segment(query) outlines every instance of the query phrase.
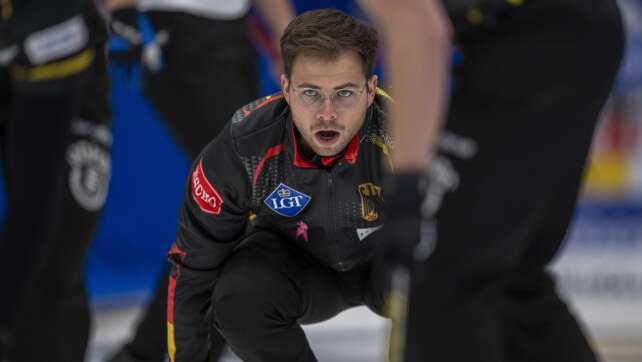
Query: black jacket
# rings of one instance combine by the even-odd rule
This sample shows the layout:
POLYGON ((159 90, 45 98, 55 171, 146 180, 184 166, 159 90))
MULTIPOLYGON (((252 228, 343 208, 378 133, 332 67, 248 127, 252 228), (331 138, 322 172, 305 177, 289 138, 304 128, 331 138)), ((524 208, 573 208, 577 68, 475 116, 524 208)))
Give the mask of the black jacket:
POLYGON ((365 122, 342 155, 326 166, 323 161, 306 160, 299 152, 297 144, 298 135, 292 123, 288 106, 281 95, 267 96, 240 109, 219 136, 206 147, 192 167, 180 216, 179 233, 168 257, 174 265, 170 281, 168 319, 169 351, 175 361, 205 361, 207 357, 207 331, 210 326, 206 315, 218 267, 253 228, 267 228, 307 251, 323 265, 341 271, 348 270, 372 257, 373 246, 368 237, 382 225, 384 220, 382 191, 383 163, 388 161, 390 139, 383 130, 385 94, 381 90, 368 110, 365 122))

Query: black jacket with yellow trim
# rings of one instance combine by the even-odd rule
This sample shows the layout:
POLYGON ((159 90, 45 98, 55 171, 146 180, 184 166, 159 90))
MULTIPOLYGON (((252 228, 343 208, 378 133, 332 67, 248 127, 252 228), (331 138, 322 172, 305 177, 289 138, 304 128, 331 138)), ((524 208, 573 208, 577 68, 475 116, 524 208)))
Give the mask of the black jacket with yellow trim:
POLYGON ((335 270, 345 271, 365 262, 372 256, 374 247, 368 237, 384 224, 381 182, 384 176, 383 164, 389 162, 390 139, 384 131, 385 107, 388 98, 381 90, 367 111, 365 122, 341 156, 326 168, 306 160, 299 152, 287 102, 279 95, 262 98, 240 109, 219 136, 207 146, 192 166, 181 212, 178 235, 169 255, 173 267, 170 283, 168 318, 169 353, 173 361, 206 361, 208 352, 207 337, 210 326, 207 317, 210 297, 219 266, 253 228, 269 229, 281 235, 283 239, 297 245, 317 259, 319 263, 335 270))

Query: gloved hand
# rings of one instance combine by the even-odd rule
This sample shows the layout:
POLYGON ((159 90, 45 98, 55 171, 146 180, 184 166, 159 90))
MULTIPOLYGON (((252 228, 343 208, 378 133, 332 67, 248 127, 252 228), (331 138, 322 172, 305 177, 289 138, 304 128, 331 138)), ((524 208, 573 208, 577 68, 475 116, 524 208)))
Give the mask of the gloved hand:
POLYGON ((109 59, 112 65, 112 74, 127 81, 131 84, 139 84, 141 66, 152 72, 158 72, 162 70, 164 64, 161 49, 168 39, 167 31, 156 32, 149 18, 145 13, 139 12, 134 8, 126 8, 113 11, 110 23, 112 34, 108 46, 109 59))
POLYGON ((388 277, 388 289, 385 294, 385 314, 392 322, 388 340, 388 361, 397 362, 402 360, 405 340, 404 334, 406 329, 407 300, 409 295, 411 271, 417 261, 428 256, 432 250, 432 245, 428 245, 428 249, 422 248, 421 240, 423 233, 429 225, 422 222, 422 207, 426 187, 424 174, 418 173, 405 173, 388 176, 383 188, 386 205, 386 219, 385 224, 380 233, 376 234, 378 264, 386 268, 386 273, 388 277))
POLYGON ((403 173, 389 176, 384 187, 384 197, 386 204, 386 222, 379 235, 379 254, 388 268, 394 268, 400 266, 411 269, 417 259, 423 260, 430 254, 432 246, 420 244, 422 237, 426 238, 432 236, 424 234, 429 231, 429 225, 422 223, 422 207, 426 187, 425 175, 418 173, 403 173))

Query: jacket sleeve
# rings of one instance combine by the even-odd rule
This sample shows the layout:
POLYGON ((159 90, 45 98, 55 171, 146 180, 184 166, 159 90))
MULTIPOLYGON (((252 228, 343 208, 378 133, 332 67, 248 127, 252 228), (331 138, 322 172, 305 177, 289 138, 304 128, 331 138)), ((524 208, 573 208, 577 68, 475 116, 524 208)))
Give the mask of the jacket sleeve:
POLYGON ((228 124, 218 137, 207 146, 193 165, 189 175, 180 216, 178 235, 169 253, 169 260, 172 265, 168 295, 168 348, 171 362, 193 361, 207 361, 209 349, 209 331, 211 327, 209 316, 210 303, 213 286, 216 280, 219 266, 240 242, 249 215, 249 185, 248 178, 237 154, 228 124))

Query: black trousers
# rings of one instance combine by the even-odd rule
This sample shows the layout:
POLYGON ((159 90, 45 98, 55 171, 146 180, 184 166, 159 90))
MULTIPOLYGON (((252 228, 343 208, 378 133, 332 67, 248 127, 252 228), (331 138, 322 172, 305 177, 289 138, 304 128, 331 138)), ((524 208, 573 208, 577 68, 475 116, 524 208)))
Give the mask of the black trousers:
POLYGON ((110 115, 108 101, 109 83, 102 45, 96 45, 94 64, 72 85, 45 85, 20 83, 14 80, 6 69, 0 67, 0 144, 7 200, 5 222, 0 241, 0 253, 3 257, 0 272, 3 276, 2 295, 0 299, 0 326, 8 329, 9 341, 8 358, 12 361, 83 361, 89 334, 90 315, 82 275, 84 258, 91 241, 99 215, 106 198, 111 169, 110 151, 111 147, 110 115))
MULTIPOLYGON (((218 134, 237 109, 258 97, 258 80, 256 52, 247 35, 246 19, 230 20, 215 20, 178 12, 157 11, 148 13, 156 31, 166 30, 169 34, 168 43, 163 47, 164 67, 158 74, 145 70, 143 75, 144 92, 167 126, 174 139, 191 160, 195 159, 203 148, 218 134)), ((166 315, 169 263, 161 272, 153 295, 130 343, 125 347, 129 355, 144 361, 164 361, 166 353, 166 315)), ((225 341, 214 332, 212 342, 213 362, 223 353, 225 341)))
POLYGON ((621 58, 623 37, 619 14, 614 1, 606 0, 530 0, 499 19, 496 27, 467 34, 459 43, 464 56, 463 62, 455 71, 455 93, 452 97, 444 136, 432 166, 441 177, 432 177, 428 192, 425 226, 436 232, 432 253, 412 274, 405 361, 476 361, 480 362, 527 361, 596 361, 595 357, 574 317, 557 294, 554 281, 546 267, 560 247, 573 213, 584 167, 599 113, 607 98, 621 58))
POLYGON ((156 31, 164 30, 168 31, 169 37, 168 43, 163 47, 164 67, 159 73, 144 72, 144 91, 165 122, 175 140, 192 161, 202 149, 216 136, 238 108, 257 98, 258 88, 257 59, 255 50, 248 37, 246 19, 230 20, 215 20, 178 12, 159 12, 148 13, 156 31))
POLYGON ((346 272, 338 272, 320 265, 310 256, 282 237, 267 231, 259 231, 246 239, 241 247, 230 256, 223 266, 212 296, 213 322, 237 355, 245 362, 292 361, 316 361, 300 325, 324 321, 351 307, 365 305, 378 314, 382 315, 384 283, 383 269, 369 263, 346 272))

